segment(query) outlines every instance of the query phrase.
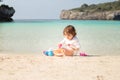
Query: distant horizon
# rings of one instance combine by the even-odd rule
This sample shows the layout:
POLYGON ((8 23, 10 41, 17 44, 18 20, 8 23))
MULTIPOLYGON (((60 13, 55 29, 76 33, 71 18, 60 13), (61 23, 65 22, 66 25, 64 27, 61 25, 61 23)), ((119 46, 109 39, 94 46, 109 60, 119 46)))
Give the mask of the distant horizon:
POLYGON ((1 1, 3 2, 0 2, 0 6, 2 4, 9 5, 9 6, 14 8, 16 12, 15 13, 12 18, 16 20, 19 19, 17 20, 26 19, 60 19, 59 17, 62 10, 66 10, 79 7, 83 4, 89 4, 87 5, 93 4, 97 4, 101 3, 110 2, 117 1, 115 0, 98 0, 100 1, 92 0, 86 0, 82 1, 78 0, 64 0, 66 1, 62 0, 61 1, 57 0, 59 1, 55 0, 50 1, 48 0, 30 0, 32 1, 24 0, 26 1, 22 0, 15 0, 17 1, 13 0, 14 1, 6 0, 0 0, 1 1))

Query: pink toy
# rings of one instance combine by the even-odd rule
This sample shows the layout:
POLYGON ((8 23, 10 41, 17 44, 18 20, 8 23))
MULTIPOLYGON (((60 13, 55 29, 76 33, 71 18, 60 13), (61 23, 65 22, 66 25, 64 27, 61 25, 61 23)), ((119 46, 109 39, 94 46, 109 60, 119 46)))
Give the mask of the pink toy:
POLYGON ((85 52, 81 52, 80 55, 81 56, 88 56, 85 52))
POLYGON ((61 48, 62 46, 62 44, 59 44, 58 47, 61 48))

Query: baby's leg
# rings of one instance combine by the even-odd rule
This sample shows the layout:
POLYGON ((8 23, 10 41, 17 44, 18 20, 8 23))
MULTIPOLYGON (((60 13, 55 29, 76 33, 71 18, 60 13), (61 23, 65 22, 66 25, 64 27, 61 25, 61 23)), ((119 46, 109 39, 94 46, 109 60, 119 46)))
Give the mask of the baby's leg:
POLYGON ((65 49, 64 52, 65 55, 68 56, 73 56, 74 52, 71 50, 65 49))

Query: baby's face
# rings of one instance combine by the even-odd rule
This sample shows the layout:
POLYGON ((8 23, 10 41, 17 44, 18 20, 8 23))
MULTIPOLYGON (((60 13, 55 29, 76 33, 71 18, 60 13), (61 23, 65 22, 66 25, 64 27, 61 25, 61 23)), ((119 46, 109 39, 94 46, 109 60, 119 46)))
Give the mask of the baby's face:
POLYGON ((63 35, 69 40, 72 40, 73 39, 73 35, 71 34, 67 35, 63 35))

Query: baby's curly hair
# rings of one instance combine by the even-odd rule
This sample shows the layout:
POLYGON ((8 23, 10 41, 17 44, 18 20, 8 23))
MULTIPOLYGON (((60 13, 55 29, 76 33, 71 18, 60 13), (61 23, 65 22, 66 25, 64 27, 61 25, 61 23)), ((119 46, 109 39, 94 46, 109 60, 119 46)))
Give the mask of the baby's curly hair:
POLYGON ((76 30, 73 25, 69 25, 65 27, 63 31, 63 34, 66 35, 66 34, 69 35, 71 34, 72 35, 74 36, 72 37, 76 36, 76 30))

